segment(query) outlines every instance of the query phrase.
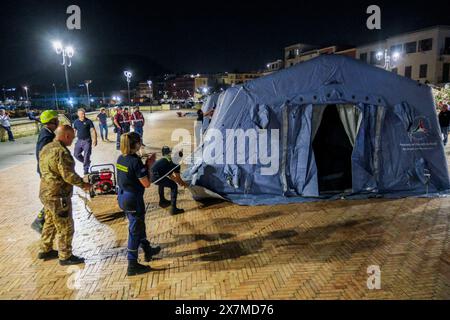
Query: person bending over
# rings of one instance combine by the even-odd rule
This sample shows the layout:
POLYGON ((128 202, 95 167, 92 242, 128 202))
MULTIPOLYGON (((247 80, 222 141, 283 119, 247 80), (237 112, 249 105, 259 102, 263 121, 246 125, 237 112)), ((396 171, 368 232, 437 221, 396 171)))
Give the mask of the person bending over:
POLYGON ((182 179, 180 175, 180 166, 176 165, 172 160, 171 156, 172 150, 166 146, 162 148, 162 152, 163 158, 155 162, 151 169, 152 175, 152 180, 158 187, 160 201, 159 202, 160 207, 165 208, 171 206, 170 212, 174 215, 184 213, 184 210, 177 208, 177 203, 178 188, 177 184, 184 187, 188 186, 182 179), (169 201, 165 199, 164 192, 164 188, 170 188, 171 192, 171 200, 169 201))

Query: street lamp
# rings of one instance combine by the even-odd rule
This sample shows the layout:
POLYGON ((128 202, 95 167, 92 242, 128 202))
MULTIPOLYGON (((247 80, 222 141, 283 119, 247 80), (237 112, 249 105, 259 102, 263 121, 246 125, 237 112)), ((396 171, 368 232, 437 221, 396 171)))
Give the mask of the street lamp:
POLYGON ((57 110, 59 109, 58 105, 57 92, 56 86, 54 82, 53 84, 54 91, 55 97, 55 105, 57 110))
MULTIPOLYGON (((55 41, 53 44, 54 50, 55 50, 57 54, 62 56, 62 61, 61 65, 64 66, 66 85, 67 92, 69 104, 73 107, 73 103, 71 98, 70 95, 70 89, 68 73, 68 69, 72 64, 71 60, 74 55, 75 49, 71 46, 65 46, 59 41, 55 41)), ((71 115, 71 121, 72 119, 72 113, 70 113, 71 115)))
POLYGON ((90 99, 89 86, 92 82, 92 80, 85 80, 85 82, 87 93, 88 108, 90 109, 90 101, 91 103, 90 99))
POLYGON ((132 72, 128 71, 124 71, 124 74, 126 78, 128 89, 128 101, 131 106, 131 101, 130 88, 130 84, 132 76, 132 72))
MULTIPOLYGON (((153 99, 152 85, 152 81, 150 80, 148 80, 147 83, 149 87, 149 99, 150 97, 152 101, 153 99)), ((150 106, 150 113, 152 113, 152 106, 150 106)))
POLYGON ((28 91, 28 87, 26 86, 24 86, 24 89, 26 93, 26 102, 27 104, 29 100, 28 91))
POLYGON ((395 67, 395 62, 396 64, 401 57, 401 56, 400 52, 396 51, 389 54, 388 49, 385 49, 385 52, 381 51, 377 52, 376 57, 378 61, 382 61, 384 58, 385 63, 383 68, 389 71, 393 68, 395 67))

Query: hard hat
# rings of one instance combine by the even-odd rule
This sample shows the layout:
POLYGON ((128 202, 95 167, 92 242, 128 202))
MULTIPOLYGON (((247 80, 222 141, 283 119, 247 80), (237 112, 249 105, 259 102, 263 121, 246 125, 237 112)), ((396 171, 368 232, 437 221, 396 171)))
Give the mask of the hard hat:
POLYGON ((54 110, 45 110, 40 116, 40 121, 42 124, 46 124, 50 122, 52 120, 56 118, 57 120, 58 116, 58 113, 54 110))

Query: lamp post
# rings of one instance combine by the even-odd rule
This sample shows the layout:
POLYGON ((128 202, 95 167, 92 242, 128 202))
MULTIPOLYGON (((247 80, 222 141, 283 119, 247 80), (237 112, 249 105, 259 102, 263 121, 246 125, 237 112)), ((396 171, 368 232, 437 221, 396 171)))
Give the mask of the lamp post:
MULTIPOLYGON (((68 68, 70 68, 72 64, 71 60, 74 55, 74 48, 71 46, 67 46, 65 47, 61 42, 57 41, 53 43, 54 48, 57 54, 62 56, 62 61, 61 65, 64 66, 65 77, 67 93, 68 97, 69 104, 73 107, 73 103, 71 98, 70 95, 70 89, 68 72, 68 68)), ((72 121, 72 112, 70 112, 70 117, 72 121)))
MULTIPOLYGON (((152 102, 153 100, 152 85, 152 81, 150 80, 148 80, 147 83, 149 87, 149 90, 150 94, 149 94, 151 97, 152 102)), ((152 106, 150 106, 150 113, 152 113, 152 106)))
POLYGON ((24 86, 24 88, 26 95, 26 103, 30 102, 29 101, 28 91, 28 87, 26 86, 24 86))
POLYGON ((56 110, 59 110, 57 95, 57 91, 56 86, 53 82, 54 93, 55 97, 55 102, 56 110))
POLYGON ((388 49, 385 49, 383 53, 383 51, 379 51, 376 55, 376 57, 378 61, 382 61, 384 58, 385 63, 383 68, 389 71, 393 68, 395 67, 395 63, 400 59, 401 55, 399 52, 393 52, 389 53, 388 49))
POLYGON ((129 71, 124 71, 124 74, 126 78, 128 89, 128 101, 131 106, 131 101, 130 88, 130 84, 132 76, 132 73, 129 71))
POLYGON ((88 109, 90 109, 90 99, 89 86, 92 82, 92 80, 85 80, 85 82, 87 93, 88 109))

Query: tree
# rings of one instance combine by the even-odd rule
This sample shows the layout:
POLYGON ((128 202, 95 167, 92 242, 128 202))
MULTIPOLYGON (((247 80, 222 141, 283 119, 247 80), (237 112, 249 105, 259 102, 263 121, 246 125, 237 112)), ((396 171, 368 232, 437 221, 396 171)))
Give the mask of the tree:
POLYGON ((438 106, 441 102, 444 103, 450 103, 450 88, 443 88, 439 90, 433 88, 433 92, 436 103, 438 106))

